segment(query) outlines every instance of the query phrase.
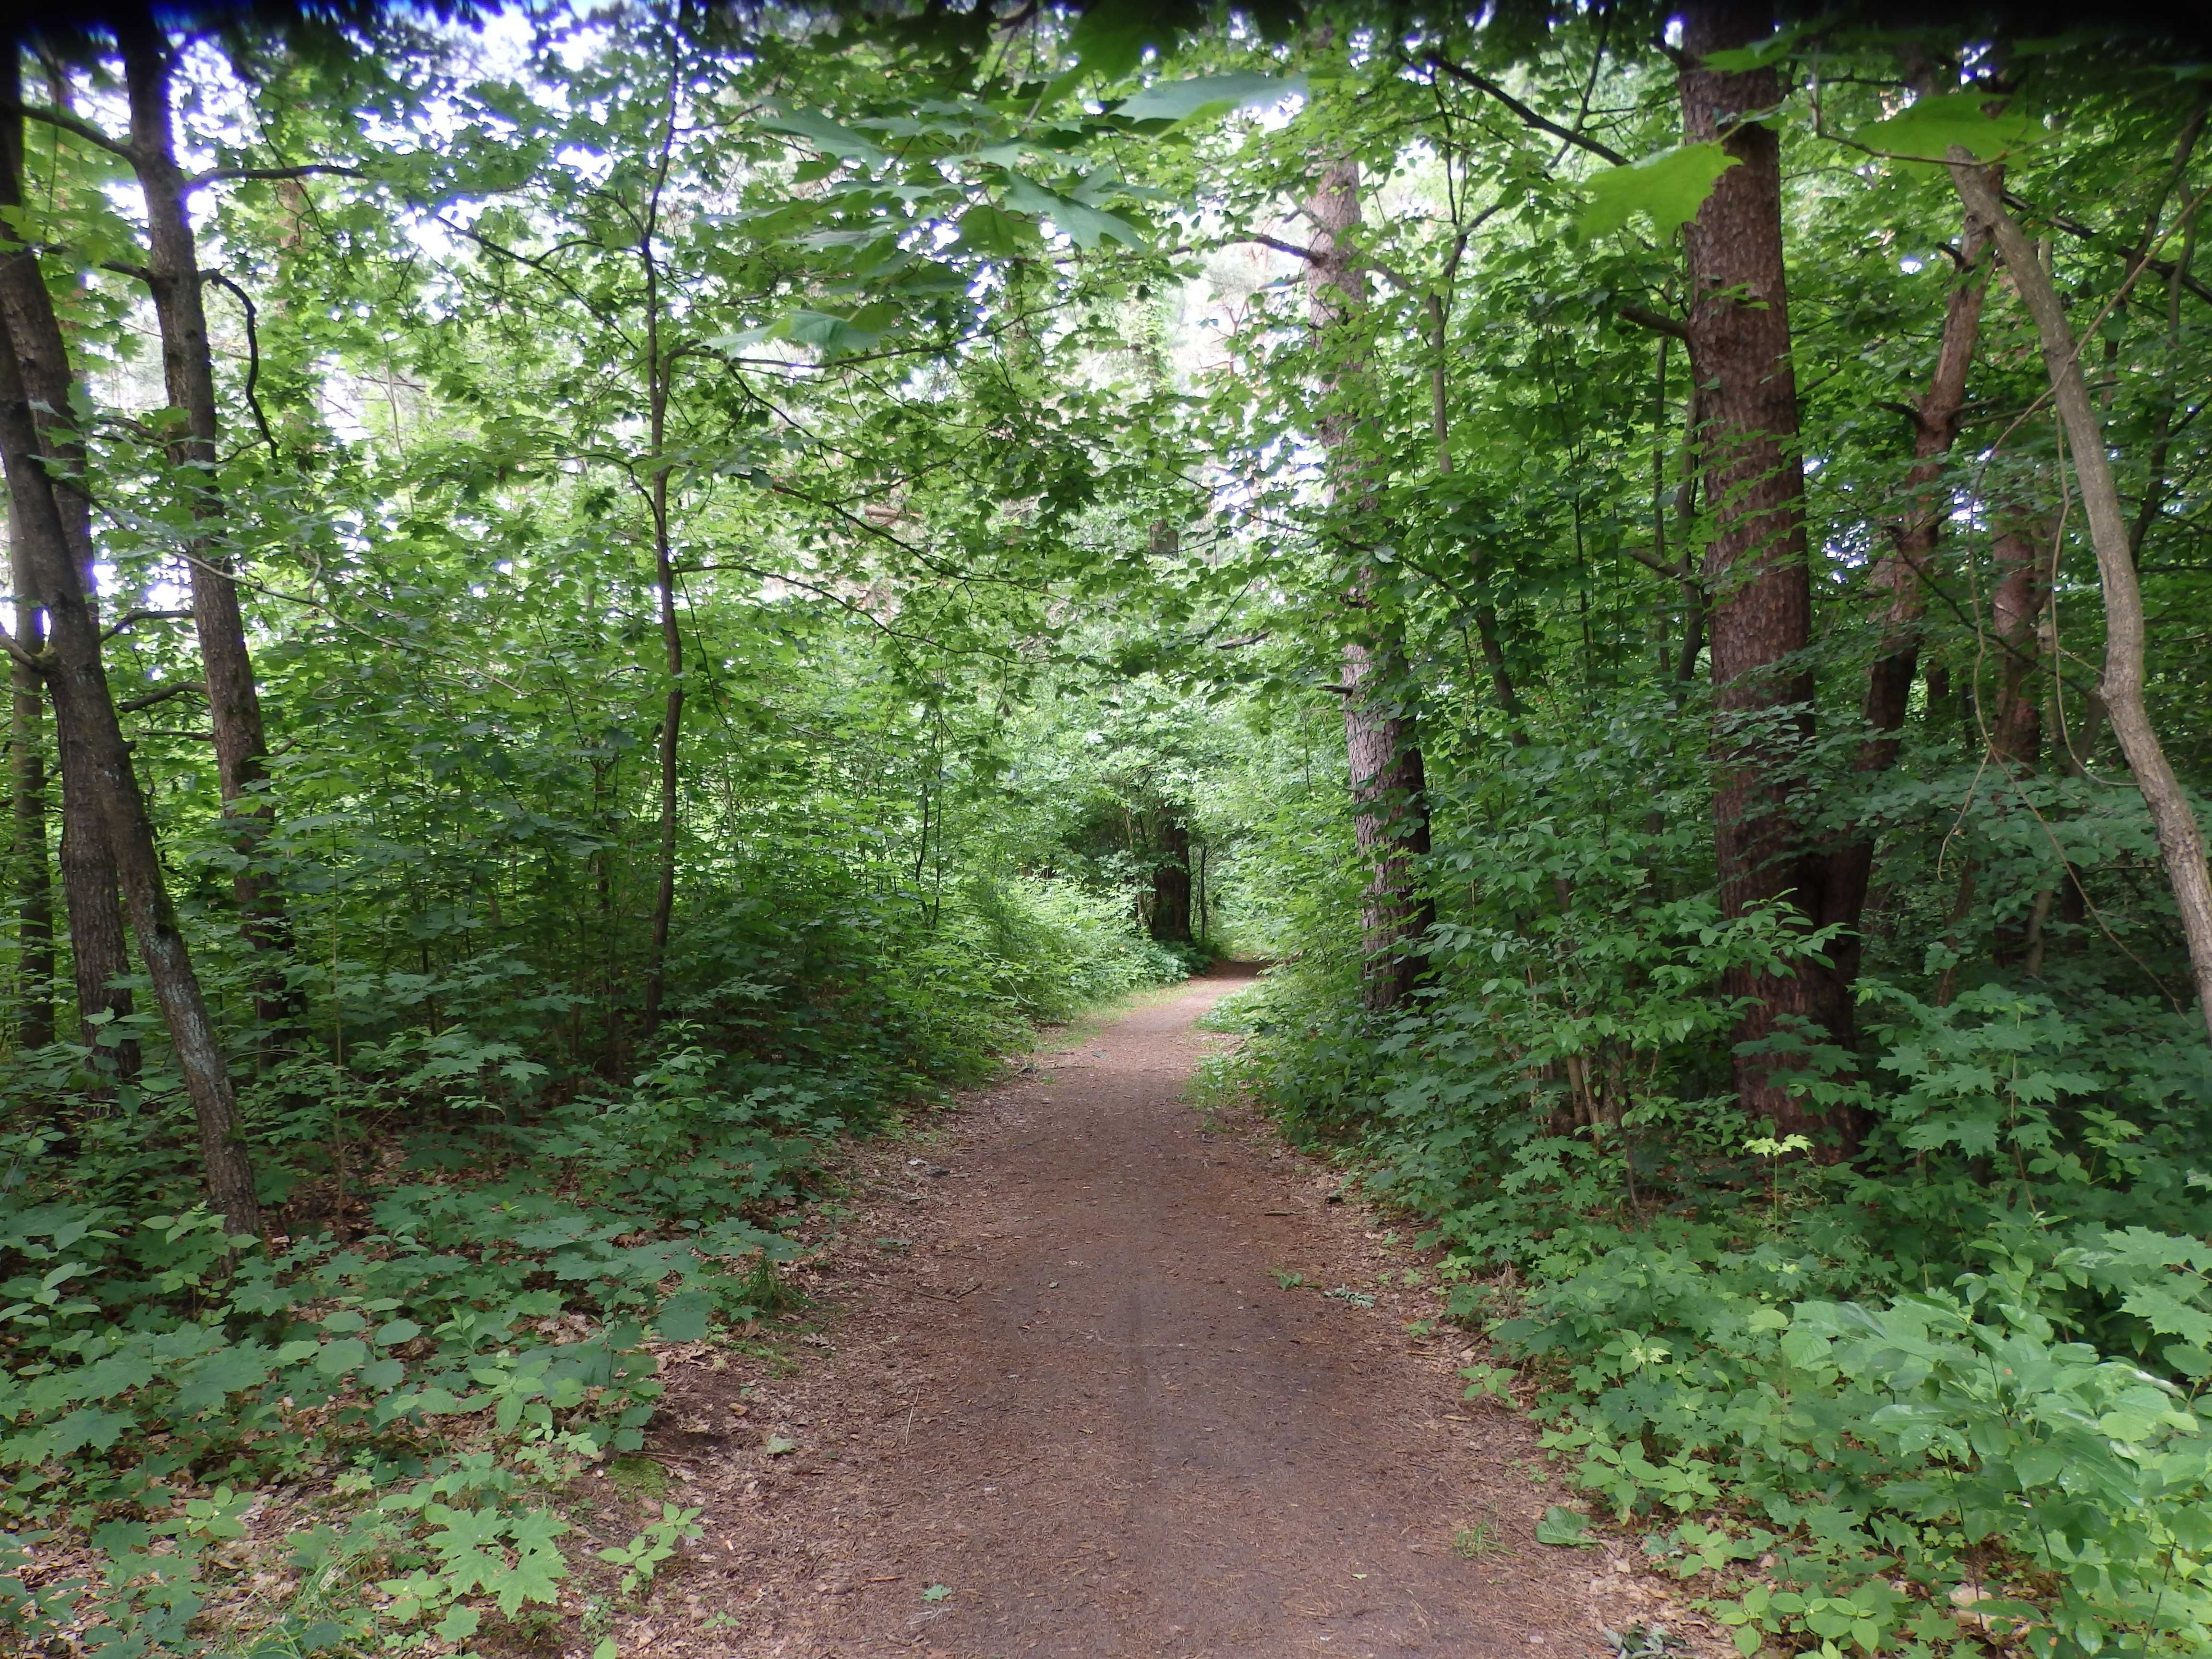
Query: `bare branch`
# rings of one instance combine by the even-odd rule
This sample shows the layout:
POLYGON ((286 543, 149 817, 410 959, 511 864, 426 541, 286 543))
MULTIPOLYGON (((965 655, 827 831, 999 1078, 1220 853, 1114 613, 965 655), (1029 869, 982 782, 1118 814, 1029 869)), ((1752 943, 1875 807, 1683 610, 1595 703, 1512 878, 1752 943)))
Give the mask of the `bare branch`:
POLYGON ((142 711, 178 696, 188 694, 207 695, 204 683, 194 681, 179 683, 142 696, 118 702, 116 706, 118 713, 130 713, 142 711))
POLYGON ((193 614, 191 611, 135 609, 126 611, 105 630, 100 636, 103 642, 114 637, 138 622, 164 620, 191 620, 193 614))
POLYGON ((186 179, 184 187, 187 192, 210 183, 228 180, 278 181, 331 175, 359 179, 370 176, 361 168, 343 164, 304 164, 297 166, 273 167, 217 167, 186 179))
POLYGON ((260 367, 258 338, 258 313, 252 299, 242 287, 219 270, 210 270, 201 272, 202 282, 213 282, 231 293, 240 303, 244 312, 248 351, 247 369, 243 393, 263 438, 274 459, 281 459, 281 453, 256 392, 260 367))
POLYGON ((1624 319, 1664 335, 1689 343, 1691 337, 1687 323, 1637 306, 1622 306, 1616 308, 1616 314, 1624 319))
POLYGON ((134 160, 134 153, 128 144, 114 138, 94 125, 64 111, 14 102, 0 104, 0 112, 44 123, 125 159, 134 160))
POLYGON ((1427 66, 1483 92, 1498 100, 1527 125, 1548 133, 1617 166, 1627 166, 1630 159, 1601 141, 1548 119, 1507 92, 1496 82, 1439 55, 1431 53, 1425 60, 1427 66))

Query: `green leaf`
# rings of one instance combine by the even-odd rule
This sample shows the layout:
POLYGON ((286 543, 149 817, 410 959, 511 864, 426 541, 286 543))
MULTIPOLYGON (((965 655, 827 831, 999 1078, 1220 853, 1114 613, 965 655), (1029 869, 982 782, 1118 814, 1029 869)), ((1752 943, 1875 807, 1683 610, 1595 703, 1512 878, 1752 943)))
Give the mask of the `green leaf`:
POLYGON ((988 203, 971 207, 957 221, 960 237, 954 252, 997 258, 1013 257, 1036 239, 1036 228, 1030 222, 988 203))
POLYGON ((1957 93, 1922 98, 1897 115, 1860 130, 1854 137, 1857 143, 1888 155, 1934 161, 1945 161, 1950 146, 1959 144, 1981 161, 1991 161, 2030 141, 2042 131, 2030 117, 2010 112, 1991 116, 1982 107, 1988 100, 1979 94, 1957 93))
POLYGON ((357 1339, 346 1339, 325 1344, 315 1359, 317 1369, 327 1376, 338 1376, 362 1364, 368 1357, 369 1350, 367 1343, 357 1339))
POLYGON ((713 1307, 712 1297, 702 1291, 684 1291, 665 1301, 654 1322, 660 1338, 672 1341, 690 1342, 703 1340, 707 1335, 713 1307))
POLYGON ((1635 212, 1649 214, 1662 240, 1670 237, 1680 224, 1695 216, 1723 173, 1739 163, 1717 140, 1680 146, 1624 166, 1607 168, 1583 181, 1590 198, 1577 222, 1583 235, 1593 238, 1622 228, 1635 212))
POLYGON ((798 1443, 784 1437, 771 1435, 765 1443, 763 1449, 765 1455, 772 1458, 788 1455, 798 1450, 798 1443))
POLYGON ((808 139, 821 153, 842 158, 877 163, 890 159, 881 149, 866 138, 818 112, 802 109, 787 109, 758 118, 757 125, 769 131, 791 133, 808 139))
POLYGON ((1082 249, 1092 249, 1103 238, 1109 238, 1141 250, 1145 241, 1134 228, 1121 218, 1073 201, 1046 190, 1018 173, 1010 173, 1006 201, 1016 210, 1049 218, 1082 249))
POLYGON ((940 1583, 930 1584, 921 1592, 921 1599, 926 1602, 937 1603, 949 1599, 952 1594, 951 1588, 940 1583))
POLYGON ((481 1621, 481 1613, 475 1608, 457 1604, 449 1609, 441 1620, 433 1627, 435 1634, 447 1640, 458 1642, 475 1635, 481 1621))
POLYGON ((1561 1506, 1549 1507, 1534 1531, 1537 1542, 1555 1547, 1589 1547, 1595 1541, 1584 1535, 1589 1524, 1586 1517, 1561 1506))
POLYGON ((1305 97, 1308 88, 1303 76, 1280 79, 1249 72, 1201 76, 1180 82, 1155 83, 1113 108, 1110 114, 1134 121, 1163 120, 1176 124, 1208 118, 1245 108, 1271 105, 1294 96, 1305 97))

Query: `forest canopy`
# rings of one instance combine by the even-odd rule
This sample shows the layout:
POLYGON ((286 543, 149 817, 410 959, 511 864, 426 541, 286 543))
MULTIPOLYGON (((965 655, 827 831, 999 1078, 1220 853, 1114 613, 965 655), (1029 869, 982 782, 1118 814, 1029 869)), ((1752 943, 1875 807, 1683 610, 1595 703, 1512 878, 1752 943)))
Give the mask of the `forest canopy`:
POLYGON ((694 1517, 674 1506, 617 1562, 563 1546, 575 1480, 644 1443, 659 1346, 756 1329, 788 1304, 781 1267, 822 1238, 836 1146, 933 1109, 1049 1022, 1227 955, 1267 962, 1219 1074, 1424 1230, 1460 1320, 1493 1345, 1469 1387, 1534 1413, 1566 1480, 1759 1651, 2183 1653, 2212 1647, 2212 898, 2201 796, 2212 775, 2212 280, 2195 261, 2212 175, 2207 40, 2071 14, 1649 5, 710 7, 640 4, 112 10, 0 26, 0 453, 8 480, 10 831, 0 1030, 0 1629, 25 1650, 132 1655, 519 1652, 535 1619, 643 1603, 694 1517))

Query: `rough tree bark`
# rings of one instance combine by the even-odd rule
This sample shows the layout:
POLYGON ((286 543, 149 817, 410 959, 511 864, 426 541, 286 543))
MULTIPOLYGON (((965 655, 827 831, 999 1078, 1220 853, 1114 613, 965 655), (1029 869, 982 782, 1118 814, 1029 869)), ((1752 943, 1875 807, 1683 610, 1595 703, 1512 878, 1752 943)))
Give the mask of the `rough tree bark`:
POLYGON ((95 804, 117 862, 140 951, 163 1012, 194 1112, 210 1200, 233 1235, 258 1233, 259 1218, 251 1165, 239 1134, 233 1088, 166 885, 148 816, 101 662, 100 633, 88 605, 44 462, 13 342, 0 330, 0 466, 4 466, 13 520, 19 526, 36 592, 48 616, 51 645, 43 660, 58 715, 81 732, 95 787, 95 804))
POLYGON ((1949 150, 1950 173, 1961 199, 1990 224, 2008 276, 2035 322, 2049 380, 2071 456, 2100 571, 2106 619, 2106 655, 2099 687, 2102 706, 2145 801, 2179 914, 2202 1015, 2212 1038, 2212 871, 2208 871, 2204 836, 2148 718, 2144 695, 2146 647, 2144 614, 2130 538, 2099 419, 2080 366, 2078 347, 2051 280, 1975 160, 1962 146, 1949 150))
MULTIPOLYGON (((52 987, 55 961, 44 752, 44 687, 38 671, 18 659, 11 663, 11 783, 19 983, 16 1034, 20 1048, 40 1048, 53 1042, 56 1029, 52 987)), ((10 566, 17 641, 34 658, 44 649, 44 623, 33 594, 20 533, 10 522, 10 566)))
MULTIPOLYGON (((81 1041, 93 1047, 106 1027, 133 1012, 132 996, 118 984, 131 970, 116 865, 96 805, 96 783, 82 739, 68 712, 57 704, 55 726, 63 803, 59 857, 81 1041)), ((27 248, 0 242, 0 322, 14 343, 67 543, 89 611, 97 619, 89 499, 82 486, 86 453, 73 418, 72 379, 64 339, 33 252, 27 248)), ((23 154, 21 117, 0 114, 0 209, 21 204, 23 154)), ((11 40, 0 45, 0 104, 11 111, 21 104, 20 55, 11 40)), ((139 1068, 138 1044, 128 1041, 103 1049, 120 1077, 134 1078, 139 1068)))
POLYGON ((124 64, 131 116, 130 159, 144 197, 149 228, 148 277, 161 341, 165 392, 182 422, 167 446, 172 476, 186 482, 193 518, 204 529, 187 546, 194 622, 204 664, 224 819, 239 865, 232 878, 244 935, 257 954, 256 1012, 264 1026, 278 1033, 297 1025, 304 1011, 285 971, 291 942, 281 888, 266 866, 265 847, 275 820, 266 792, 268 746, 232 562, 221 527, 227 507, 216 481, 220 425, 200 268, 187 198, 191 184, 175 160, 169 43, 150 12, 121 15, 114 26, 124 64))
MULTIPOLYGON (((1419 946, 1434 917, 1421 888, 1419 865, 1431 850, 1425 782, 1416 718, 1407 704, 1409 673, 1398 636, 1374 605, 1374 567, 1359 565, 1346 599, 1360 626, 1345 648, 1343 696, 1356 842, 1370 873, 1362 906, 1364 1001, 1370 1013, 1386 1013, 1404 1003, 1427 968, 1419 946)), ((1329 167, 1304 210, 1315 229, 1306 270, 1311 325, 1324 338, 1342 336, 1364 303, 1364 283, 1353 240, 1361 218, 1358 166, 1347 161, 1329 167)), ((1370 500, 1355 451, 1357 422, 1340 407, 1323 415, 1318 435, 1330 459, 1332 501, 1338 513, 1370 500)), ((1360 380, 1364 365, 1347 345, 1330 370, 1325 393, 1340 398, 1360 380)))
MULTIPOLYGON (((1734 160, 1686 231, 1691 289, 1688 341, 1698 378, 1707 495, 1714 528, 1705 557, 1718 769, 1714 800, 1716 849, 1723 912, 1730 918, 1783 901, 1809 923, 1823 912, 1826 862, 1812 850, 1792 805, 1793 772, 1811 736, 1812 678, 1802 654, 1810 639, 1811 612, 1799 428, 1783 256, 1778 137, 1753 117, 1780 103, 1780 87, 1771 70, 1730 72, 1701 67, 1705 54, 1747 46, 1771 32, 1771 11, 1741 0, 1703 0, 1686 10, 1680 90, 1686 138, 1722 142, 1734 160)), ((1771 1055, 1741 1052, 1796 1025, 1849 1042, 1852 1022, 1848 986, 1832 968, 1807 961, 1788 974, 1735 969, 1723 988, 1747 1003, 1736 1035, 1735 1084, 1745 1108, 1771 1121, 1778 1132, 1817 1134, 1828 1127, 1822 1115, 1777 1082, 1771 1055)))

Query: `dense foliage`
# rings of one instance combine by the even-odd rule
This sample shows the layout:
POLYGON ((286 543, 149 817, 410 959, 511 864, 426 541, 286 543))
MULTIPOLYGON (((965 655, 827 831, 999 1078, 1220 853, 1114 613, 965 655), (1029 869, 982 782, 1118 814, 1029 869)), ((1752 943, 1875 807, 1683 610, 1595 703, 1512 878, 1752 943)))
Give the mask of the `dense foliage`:
POLYGON ((1232 1074, 1432 1230, 1453 1303, 1518 1369, 1477 1368, 1470 1394, 1534 1410, 1585 1503, 1546 1522, 1564 1549, 1595 1516, 1632 1524, 1755 1650, 2190 1652, 2212 1645, 2212 1155, 2211 917, 2191 794, 2212 763, 2203 708, 2204 77, 2196 42, 1774 18, 1719 3, 1220 15, 1107 5, 870 14, 635 6, 89 24, 10 41, 0 402, 15 558, 11 1048, 0 1068, 0 1321, 9 1638, 108 1654, 464 1651, 524 1643, 568 1586, 599 1620, 650 1586, 696 1516, 675 1507, 595 1559, 572 1547, 577 1479, 639 1447, 662 1343, 736 1340, 790 1304, 783 1262, 816 1237, 835 1139, 894 1128, 1046 1022, 1231 949, 1270 958, 1232 1074), (273 1505, 293 1534, 282 1562, 246 1541, 273 1505))

